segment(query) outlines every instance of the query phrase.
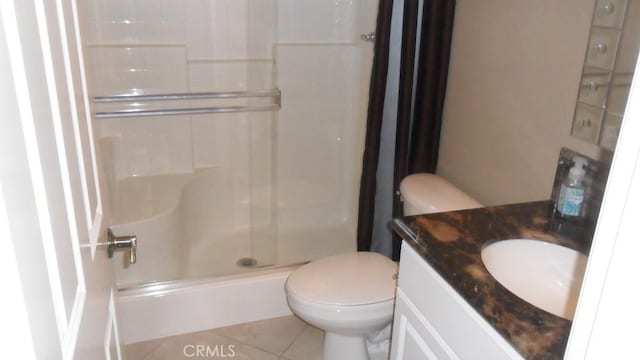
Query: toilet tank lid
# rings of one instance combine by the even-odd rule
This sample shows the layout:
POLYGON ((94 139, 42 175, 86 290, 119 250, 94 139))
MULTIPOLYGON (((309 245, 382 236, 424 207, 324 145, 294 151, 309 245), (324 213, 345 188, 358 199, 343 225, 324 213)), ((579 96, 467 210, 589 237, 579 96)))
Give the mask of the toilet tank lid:
POLYGON ((391 300, 395 297, 396 280, 395 276, 399 270, 397 264, 384 256, 373 252, 353 252, 330 256, 314 261, 301 267, 292 273, 287 280, 286 287, 287 293, 307 302, 329 305, 335 305, 348 306, 370 304, 391 300))
POLYGON ((460 210, 474 208, 483 207, 483 205, 441 177, 434 174, 420 173, 407 176, 402 181, 400 185, 400 191, 404 201, 408 202, 425 213, 429 213, 460 210))

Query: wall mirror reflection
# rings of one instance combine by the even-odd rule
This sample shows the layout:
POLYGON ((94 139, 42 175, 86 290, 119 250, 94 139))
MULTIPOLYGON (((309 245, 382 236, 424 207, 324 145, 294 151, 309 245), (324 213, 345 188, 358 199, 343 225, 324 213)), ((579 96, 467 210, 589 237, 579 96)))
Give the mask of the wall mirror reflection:
POLYGON ((572 127, 572 136, 612 151, 615 149, 623 114, 625 109, 640 43, 640 2, 636 0, 596 0, 585 58, 581 82, 572 127))

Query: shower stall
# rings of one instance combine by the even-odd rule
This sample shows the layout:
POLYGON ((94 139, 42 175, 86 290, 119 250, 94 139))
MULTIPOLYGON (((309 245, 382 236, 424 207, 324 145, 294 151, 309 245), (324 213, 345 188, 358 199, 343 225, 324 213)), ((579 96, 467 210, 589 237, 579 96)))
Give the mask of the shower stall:
POLYGON ((195 279, 216 279, 239 274, 250 276, 264 269, 297 264, 325 256, 356 249, 357 207, 373 46, 370 34, 374 30, 377 4, 366 0, 88 0, 82 2, 85 57, 100 153, 105 203, 114 234, 138 236, 137 263, 127 264, 128 256, 119 253, 114 264, 119 288, 138 289, 160 284, 174 284, 195 279))

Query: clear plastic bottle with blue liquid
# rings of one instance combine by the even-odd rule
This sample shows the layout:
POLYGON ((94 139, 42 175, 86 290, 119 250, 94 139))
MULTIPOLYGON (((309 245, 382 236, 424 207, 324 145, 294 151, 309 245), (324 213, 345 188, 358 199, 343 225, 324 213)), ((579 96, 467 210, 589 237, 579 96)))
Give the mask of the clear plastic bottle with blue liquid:
POLYGON ((577 156, 573 158, 574 166, 570 169, 566 179, 561 183, 558 199, 556 203, 556 210, 563 219, 574 220, 582 220, 585 213, 585 197, 586 193, 585 186, 585 166, 587 163, 587 159, 577 156))

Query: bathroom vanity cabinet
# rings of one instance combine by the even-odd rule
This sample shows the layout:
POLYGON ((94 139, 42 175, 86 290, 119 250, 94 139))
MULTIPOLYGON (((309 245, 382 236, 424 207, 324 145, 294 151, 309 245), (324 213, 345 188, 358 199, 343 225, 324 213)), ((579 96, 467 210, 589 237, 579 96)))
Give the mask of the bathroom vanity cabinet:
POLYGON ((553 201, 540 201, 464 210, 418 215, 395 219, 391 226, 403 238, 392 340, 391 359, 558 359, 563 358, 571 327, 571 321, 542 310, 515 295, 503 286, 488 272, 481 257, 482 250, 488 243, 509 239, 532 239, 566 247, 587 255, 592 233, 591 228, 570 226, 553 218, 553 201))
POLYGON ((474 310, 411 246, 404 242, 402 248, 393 329, 390 360, 434 359, 523 359, 521 355, 474 310))

